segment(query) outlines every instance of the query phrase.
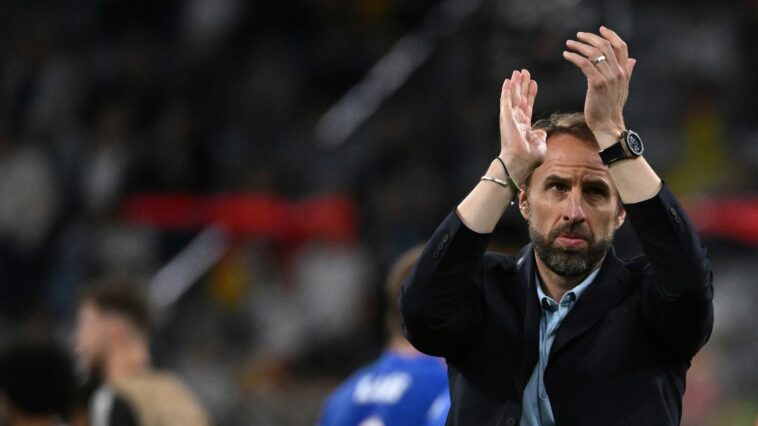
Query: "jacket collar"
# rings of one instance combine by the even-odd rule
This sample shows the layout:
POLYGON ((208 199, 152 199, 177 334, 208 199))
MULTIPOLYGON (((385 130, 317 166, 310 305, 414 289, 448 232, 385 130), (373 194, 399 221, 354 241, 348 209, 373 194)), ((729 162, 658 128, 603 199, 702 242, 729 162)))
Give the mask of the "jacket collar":
POLYGON ((611 249, 605 259, 598 275, 563 321, 558 330, 550 352, 551 358, 569 342, 583 334, 599 321, 631 291, 630 273, 615 253, 615 250, 611 249))
MULTIPOLYGON (((612 249, 608 253, 597 276, 563 321, 558 329, 556 337, 552 345, 550 355, 550 359, 570 342, 584 333, 599 321, 631 291, 630 273, 612 249)), ((525 349, 524 360, 525 374, 530 374, 538 358, 539 335, 539 329, 541 309, 537 296, 535 275, 537 271, 533 246, 529 244, 522 251, 518 263, 520 282, 526 282, 524 329, 523 328, 525 349)))

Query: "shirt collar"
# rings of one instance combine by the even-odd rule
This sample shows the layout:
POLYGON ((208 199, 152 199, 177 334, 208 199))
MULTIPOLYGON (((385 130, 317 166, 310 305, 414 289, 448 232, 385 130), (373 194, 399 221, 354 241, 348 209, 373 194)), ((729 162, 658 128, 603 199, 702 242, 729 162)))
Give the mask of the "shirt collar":
MULTIPOLYGON (((561 299, 561 303, 575 303, 587 288, 595 279, 599 272, 600 268, 598 267, 592 272, 580 283, 571 290, 565 293, 561 299)), ((557 305, 557 303, 545 294, 541 288, 541 281, 538 273, 535 273, 536 277, 536 286, 538 298, 540 305, 544 307, 548 304, 553 305, 557 305)))

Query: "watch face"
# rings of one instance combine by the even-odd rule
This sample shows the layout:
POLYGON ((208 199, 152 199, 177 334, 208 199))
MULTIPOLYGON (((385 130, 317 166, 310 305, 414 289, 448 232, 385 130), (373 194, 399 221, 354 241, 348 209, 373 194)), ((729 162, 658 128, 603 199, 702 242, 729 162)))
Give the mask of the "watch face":
POLYGON ((632 131, 628 131, 626 138, 627 147, 634 155, 638 156, 642 154, 644 149, 643 146, 642 141, 638 134, 632 131))

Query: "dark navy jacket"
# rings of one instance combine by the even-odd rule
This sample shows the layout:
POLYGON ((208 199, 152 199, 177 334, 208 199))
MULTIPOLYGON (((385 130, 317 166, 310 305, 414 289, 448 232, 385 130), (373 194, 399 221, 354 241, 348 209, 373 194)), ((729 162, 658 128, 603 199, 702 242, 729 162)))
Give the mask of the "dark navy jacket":
MULTIPOLYGON (((712 274, 707 256, 684 211, 665 186, 655 198, 624 207, 645 255, 631 260, 622 260, 610 251, 597 277, 559 327, 544 376, 557 426, 587 425, 676 425, 680 422, 686 372, 694 355, 709 338, 713 325, 712 274)), ((523 391, 537 361, 540 309, 535 289, 536 268, 531 244, 517 258, 484 251, 491 237, 468 230, 453 211, 437 229, 405 284, 400 298, 406 336, 420 351, 447 358, 452 403, 447 425, 516 425, 520 418, 523 391)))

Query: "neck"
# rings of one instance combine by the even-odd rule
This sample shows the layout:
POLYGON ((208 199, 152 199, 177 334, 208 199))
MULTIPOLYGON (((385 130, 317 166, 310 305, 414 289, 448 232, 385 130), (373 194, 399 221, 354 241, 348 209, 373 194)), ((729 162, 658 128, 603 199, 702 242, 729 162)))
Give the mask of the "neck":
POLYGON ((141 339, 135 338, 114 347, 111 352, 107 360, 105 368, 105 380, 111 383, 126 377, 132 376, 148 369, 150 362, 149 350, 145 341, 141 339))
POLYGON ((574 288, 590 275, 594 270, 602 264, 604 257, 586 273, 578 276, 566 276, 558 274, 553 271, 541 260, 539 256, 535 253, 534 255, 538 271, 541 279, 542 289, 545 294, 556 302, 560 302, 564 294, 574 288))
POLYGON ((416 356, 422 354, 414 348, 404 337, 395 335, 391 337, 389 342, 388 347, 391 351, 398 353, 404 356, 416 356))

